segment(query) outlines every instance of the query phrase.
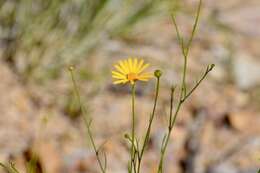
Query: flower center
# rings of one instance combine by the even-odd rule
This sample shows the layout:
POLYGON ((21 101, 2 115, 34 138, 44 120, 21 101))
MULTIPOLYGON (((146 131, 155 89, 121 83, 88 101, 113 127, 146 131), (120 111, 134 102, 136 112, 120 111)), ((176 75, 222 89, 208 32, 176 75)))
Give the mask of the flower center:
POLYGON ((128 75, 127 73, 127 79, 131 81, 134 81, 138 79, 138 78, 137 74, 133 73, 129 73, 128 75))

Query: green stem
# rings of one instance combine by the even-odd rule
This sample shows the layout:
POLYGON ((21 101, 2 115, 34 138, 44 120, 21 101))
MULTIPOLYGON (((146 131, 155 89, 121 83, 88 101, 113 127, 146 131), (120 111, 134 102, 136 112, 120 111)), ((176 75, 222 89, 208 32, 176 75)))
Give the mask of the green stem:
MULTIPOLYGON (((164 158, 165 152, 168 145, 171 133, 174 126, 179 112, 182 105, 185 101, 195 90, 205 78, 212 69, 213 71, 214 65, 214 64, 208 66, 205 72, 202 76, 201 78, 195 85, 188 93, 184 98, 181 93, 181 96, 180 94, 179 103, 178 101, 177 107, 174 114, 173 113, 173 102, 174 92, 174 88, 172 88, 171 97, 170 115, 170 117, 168 129, 165 139, 163 142, 161 150, 161 155, 158 169, 157 173, 162 173, 162 170, 164 158)), ((181 86, 183 87, 184 83, 183 82, 181 86)), ((184 90, 180 91, 183 92, 183 91, 184 90)))
POLYGON ((136 83, 132 84, 131 88, 132 98, 132 104, 131 102, 132 106, 132 125, 131 140, 132 138, 131 147, 131 161, 130 170, 132 171, 133 168, 135 172, 136 169, 135 168, 136 164, 135 166, 135 148, 134 144, 135 138, 135 84, 136 83))
MULTIPOLYGON (((157 173, 162 173, 163 164, 165 153, 166 150, 168 145, 171 133, 174 125, 177 118, 177 116, 183 102, 181 101, 180 100, 177 106, 177 108, 175 112, 174 116, 172 116, 173 111, 173 107, 171 106, 170 113, 170 118, 169 125, 165 140, 164 140, 162 144, 160 160, 158 168, 157 173)), ((173 104, 173 100, 172 98, 171 101, 171 105, 173 104)), ((173 91, 171 97, 173 98, 173 93, 174 95, 173 91)))
POLYGON ((164 157, 169 141, 170 137, 173 127, 174 126, 179 112, 181 107, 184 102, 192 93, 199 85, 206 76, 208 72, 212 70, 214 66, 209 70, 207 69, 206 73, 202 76, 201 80, 196 84, 194 88, 192 88, 190 92, 187 95, 186 89, 187 91, 186 80, 186 75, 188 62, 187 59, 189 52, 190 47, 194 37, 198 22, 201 9, 202 0, 200 0, 199 3, 196 15, 196 19, 195 20, 190 38, 186 47, 185 47, 183 39, 181 35, 180 34, 176 20, 174 15, 172 15, 172 19, 174 26, 176 30, 177 36, 182 52, 183 58, 184 56, 183 68, 181 84, 181 89, 178 103, 174 114, 172 113, 173 111, 173 106, 172 108, 173 100, 173 96, 174 92, 171 93, 171 100, 170 117, 168 129, 167 133, 163 141, 161 149, 161 153, 159 165, 157 171, 157 173, 162 173, 163 165, 164 161, 164 157))
POLYGON ((69 70, 71 75, 71 78, 72 80, 75 93, 80 106, 80 108, 83 114, 83 119, 87 128, 88 136, 89 134, 90 141, 95 153, 96 157, 97 160, 102 173, 105 173, 106 171, 106 167, 102 165, 102 163, 99 155, 99 151, 95 143, 91 128, 90 129, 91 121, 91 120, 86 118, 87 114, 87 111, 85 107, 82 104, 80 96, 78 87, 76 81, 74 77, 73 70, 72 66, 69 70))
POLYGON ((142 146, 140 154, 138 156, 138 164, 137 173, 140 173, 141 163, 145 149, 148 143, 150 136, 152 125, 153 120, 155 115, 155 112, 157 104, 159 92, 160 81, 160 77, 157 77, 156 87, 154 103, 153 108, 151 115, 149 119, 149 122, 147 130, 146 130, 144 142, 142 146))

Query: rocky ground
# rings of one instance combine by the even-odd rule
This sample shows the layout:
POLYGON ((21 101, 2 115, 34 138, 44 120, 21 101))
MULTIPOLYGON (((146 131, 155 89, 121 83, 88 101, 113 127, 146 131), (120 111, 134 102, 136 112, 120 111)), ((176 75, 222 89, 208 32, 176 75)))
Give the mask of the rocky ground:
MULTIPOLYGON (((259 30, 260 22, 260 2, 256 0, 247 1, 231 0, 220 3, 210 0, 204 2, 198 30, 190 53, 188 77, 190 88, 203 72, 208 64, 215 63, 216 67, 183 107, 177 121, 168 150, 165 172, 184 173, 255 173, 259 167, 260 149, 260 77, 260 34, 259 30)), ((98 145, 105 141, 104 148, 108 157, 108 173, 122 173, 127 172, 126 166, 128 161, 127 144, 123 137, 130 128, 130 97, 129 88, 125 86, 115 86, 111 84, 110 71, 113 63, 119 59, 131 56, 143 57, 152 65, 151 69, 162 69, 163 73, 159 103, 148 149, 146 153, 143 172, 156 172, 160 144, 167 127, 165 119, 168 114, 170 86, 179 84, 182 65, 182 59, 175 32, 169 17, 158 17, 137 27, 130 37, 103 41, 94 53, 84 62, 76 67, 75 73, 80 84, 81 95, 93 119, 92 126, 98 145)), ((43 85, 36 82, 22 83, 19 78, 5 62, 0 61, 0 75, 1 79, 0 88, 0 160, 4 162, 9 160, 13 161, 21 172, 26 172, 25 163, 35 156, 39 157, 37 165, 39 172, 58 173, 84 172, 93 173, 98 172, 95 156, 89 144, 86 134, 86 130, 78 109, 70 109, 72 97, 72 85, 68 71, 65 67, 62 77, 43 85)), ((138 129, 141 137, 153 104, 154 81, 150 82, 138 85, 137 107, 138 129)), ((178 14, 177 19, 185 36, 189 34, 193 19, 188 12, 178 14)), ((189 9, 194 9, 197 1, 188 1, 189 9)))

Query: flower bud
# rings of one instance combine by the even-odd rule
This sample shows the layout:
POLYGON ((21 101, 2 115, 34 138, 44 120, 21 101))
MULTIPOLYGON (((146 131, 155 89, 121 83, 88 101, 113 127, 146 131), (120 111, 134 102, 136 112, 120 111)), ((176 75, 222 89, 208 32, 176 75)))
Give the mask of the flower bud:
POLYGON ((72 71, 76 68, 72 65, 70 65, 68 68, 69 71, 72 71))
POLYGON ((154 72, 154 76, 158 78, 160 78, 162 74, 162 71, 160 70, 155 70, 154 72))
POLYGON ((215 64, 211 64, 210 67, 210 69, 213 69, 215 66, 215 64))
POLYGON ((129 134, 125 133, 127 134, 124 134, 124 138, 129 139, 130 139, 130 138, 129 134))

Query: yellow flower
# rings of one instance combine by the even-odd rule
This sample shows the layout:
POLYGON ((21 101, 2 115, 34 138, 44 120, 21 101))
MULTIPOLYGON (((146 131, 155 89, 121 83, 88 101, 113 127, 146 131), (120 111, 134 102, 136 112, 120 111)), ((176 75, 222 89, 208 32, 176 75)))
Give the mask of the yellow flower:
POLYGON ((142 58, 139 62, 136 57, 135 59, 129 58, 130 59, 122 60, 121 60, 116 64, 114 66, 116 70, 113 70, 112 73, 112 77, 116 80, 112 83, 117 84, 124 84, 128 82, 129 82, 133 85, 137 80, 143 81, 147 81, 152 77, 151 73, 145 73, 144 71, 148 66, 149 68, 149 64, 144 64, 144 60, 142 58))

